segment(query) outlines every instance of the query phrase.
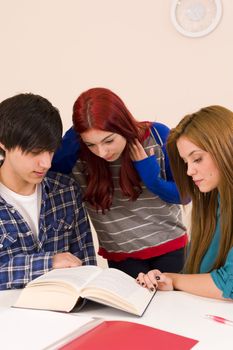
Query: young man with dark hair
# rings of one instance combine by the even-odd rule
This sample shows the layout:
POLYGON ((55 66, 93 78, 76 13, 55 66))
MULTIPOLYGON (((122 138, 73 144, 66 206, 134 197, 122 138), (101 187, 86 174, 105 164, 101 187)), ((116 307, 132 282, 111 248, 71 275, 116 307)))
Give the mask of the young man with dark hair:
POLYGON ((46 99, 41 96, 30 94, 20 94, 7 99, 0 103, 0 147, 3 158, 0 170, 0 289, 22 288, 31 280, 52 269, 73 267, 83 265, 96 264, 94 248, 88 218, 81 197, 81 193, 76 181, 67 176, 58 173, 48 172, 54 152, 59 146, 62 136, 62 123, 58 110, 46 99))

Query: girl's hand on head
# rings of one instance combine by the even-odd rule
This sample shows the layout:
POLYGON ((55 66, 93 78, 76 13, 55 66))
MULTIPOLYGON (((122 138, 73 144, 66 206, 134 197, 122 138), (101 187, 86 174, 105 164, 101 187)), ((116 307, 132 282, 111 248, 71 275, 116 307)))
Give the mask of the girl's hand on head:
POLYGON ((174 289, 172 280, 169 276, 164 273, 162 273, 158 270, 152 270, 147 273, 148 274, 140 273, 136 279, 137 283, 144 287, 149 289, 152 291, 156 289, 159 290, 166 291, 170 291, 174 289))
MULTIPOLYGON (((148 157, 148 156, 145 151, 143 147, 137 138, 136 140, 135 138, 134 142, 130 143, 129 146, 130 153, 130 157, 132 161, 139 161, 144 159, 148 157)), ((153 149, 150 150, 150 155, 152 155, 154 154, 153 149)))

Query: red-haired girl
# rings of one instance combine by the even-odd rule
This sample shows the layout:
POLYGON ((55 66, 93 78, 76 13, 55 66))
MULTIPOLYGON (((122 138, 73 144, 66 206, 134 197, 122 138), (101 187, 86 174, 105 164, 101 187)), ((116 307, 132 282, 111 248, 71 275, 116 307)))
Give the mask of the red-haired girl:
POLYGON ((171 173, 165 146, 169 130, 166 126, 160 123, 144 122, 137 121, 129 111, 122 100, 113 92, 105 88, 93 88, 82 93, 75 102, 73 108, 73 126, 64 136, 62 146, 56 154, 53 161, 53 170, 69 173, 72 171, 73 175, 80 184, 83 191, 86 206, 99 240, 99 254, 108 260, 109 267, 117 268, 135 277, 140 271, 145 273, 154 268, 164 271, 171 271, 178 272, 183 268, 184 250, 187 240, 185 228, 182 222, 179 194, 171 173))

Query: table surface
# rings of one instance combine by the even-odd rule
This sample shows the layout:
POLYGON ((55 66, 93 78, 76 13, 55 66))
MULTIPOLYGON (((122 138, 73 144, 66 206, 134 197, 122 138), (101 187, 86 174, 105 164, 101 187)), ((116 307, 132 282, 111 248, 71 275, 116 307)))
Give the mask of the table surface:
MULTIPOLYGON (((229 325, 219 323, 209 319, 205 318, 206 314, 216 315, 233 320, 233 302, 229 301, 222 301, 200 297, 177 291, 171 292, 157 292, 142 317, 138 317, 113 308, 108 307, 92 302, 88 302, 78 314, 84 316, 104 318, 106 320, 122 320, 135 322, 150 326, 199 340, 200 341, 192 348, 198 350, 233 349, 233 327, 229 325)), ((7 291, 0 291, 0 312, 12 306, 18 297, 20 290, 11 290, 7 291)))

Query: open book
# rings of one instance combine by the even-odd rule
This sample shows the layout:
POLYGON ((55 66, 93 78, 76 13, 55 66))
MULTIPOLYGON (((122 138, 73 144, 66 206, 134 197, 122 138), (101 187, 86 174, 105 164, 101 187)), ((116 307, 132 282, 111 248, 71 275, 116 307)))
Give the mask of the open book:
POLYGON ((14 306, 15 307, 61 311, 70 312, 78 302, 81 306, 84 299, 88 299, 94 301, 140 316, 142 315, 153 296, 155 292, 152 292, 147 289, 142 287, 136 283, 135 279, 120 270, 109 268, 103 269, 96 266, 81 266, 81 267, 57 269, 52 270, 28 283, 21 293, 14 306))

